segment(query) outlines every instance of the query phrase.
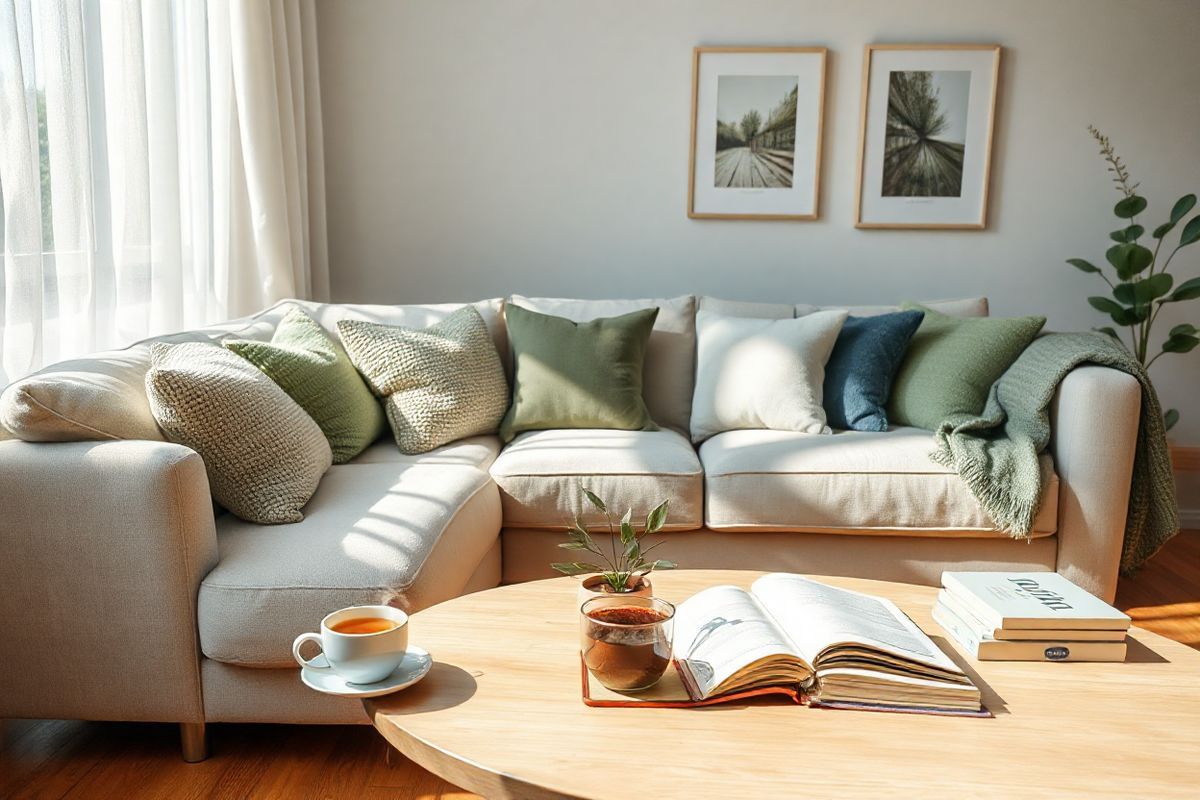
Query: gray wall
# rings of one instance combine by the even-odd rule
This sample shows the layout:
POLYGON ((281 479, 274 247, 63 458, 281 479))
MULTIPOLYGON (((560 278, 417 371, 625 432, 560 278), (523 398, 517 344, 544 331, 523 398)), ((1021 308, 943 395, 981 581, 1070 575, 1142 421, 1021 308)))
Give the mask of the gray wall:
MULTIPOLYGON (((1200 190, 1200 4, 1194 0, 926 0, 907 2, 543 0, 404 2, 321 0, 318 11, 334 300, 367 302, 426 302, 518 293, 595 297, 703 293, 750 299, 863 303, 987 294, 997 315, 1045 314, 1057 330, 1102 324, 1084 300, 1103 285, 1063 264, 1072 255, 1102 263, 1116 195, 1085 127, 1092 122, 1110 135, 1151 202, 1150 228, 1182 193, 1200 190), (988 230, 981 232, 858 231, 852 227, 862 58, 866 42, 1000 42, 1003 52, 988 230), (814 222, 692 221, 686 218, 691 47, 702 44, 822 44, 830 49, 821 221, 814 222)), ((1164 401, 1184 412, 1175 440, 1200 445, 1200 351, 1160 360, 1154 374, 1164 401)), ((1200 321, 1200 308, 1165 310, 1158 326, 1200 321)), ((1174 262, 1180 276, 1200 275, 1199 244, 1174 262)))

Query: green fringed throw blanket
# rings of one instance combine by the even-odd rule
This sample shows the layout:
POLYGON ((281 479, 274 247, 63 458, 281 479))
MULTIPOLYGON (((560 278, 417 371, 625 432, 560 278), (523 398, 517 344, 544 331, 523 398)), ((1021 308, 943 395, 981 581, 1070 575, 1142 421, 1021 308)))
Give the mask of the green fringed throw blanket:
POLYGON ((1136 377, 1142 388, 1142 404, 1120 569, 1127 574, 1139 567, 1180 529, 1171 463, 1159 401, 1144 369, 1124 348, 1102 333, 1050 333, 1035 340, 993 386, 981 416, 957 415, 943 422, 935 434, 937 448, 931 455, 932 461, 957 471, 999 529, 1008 530, 1014 538, 1028 538, 1040 504, 1044 480, 1038 458, 1052 436, 1048 409, 1060 382, 1076 365, 1095 364, 1120 370, 1136 377))

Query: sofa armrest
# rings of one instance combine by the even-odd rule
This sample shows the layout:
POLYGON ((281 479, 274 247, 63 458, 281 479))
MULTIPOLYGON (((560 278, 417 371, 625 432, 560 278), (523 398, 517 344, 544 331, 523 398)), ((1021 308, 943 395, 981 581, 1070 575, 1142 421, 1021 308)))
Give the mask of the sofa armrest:
POLYGON ((1137 380, 1124 372, 1101 366, 1082 366, 1071 371, 1061 383, 1051 408, 1053 434, 1050 446, 1059 480, 1057 572, 1110 603, 1115 596, 1119 564, 1124 535, 1130 486, 1139 422, 1141 391, 1137 380))
POLYGON ((5 654, 0 660, 0 717, 18 717, 195 722, 203 719, 196 612, 199 582, 218 561, 212 501, 202 459, 194 451, 176 444, 145 441, 38 443, 0 440, 0 628, 5 654))

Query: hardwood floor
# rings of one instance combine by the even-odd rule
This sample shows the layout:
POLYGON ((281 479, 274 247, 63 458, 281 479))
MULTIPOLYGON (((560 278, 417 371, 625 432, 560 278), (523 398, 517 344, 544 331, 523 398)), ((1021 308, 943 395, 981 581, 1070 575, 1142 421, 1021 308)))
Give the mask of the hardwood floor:
MULTIPOLYGON (((356 798, 400 800, 467 799, 477 796, 456 788, 401 757, 369 726, 324 727, 320 726, 210 725, 212 756, 200 764, 185 764, 180 758, 177 726, 140 723, 99 723, 72 721, 9 720, 0 723, 0 798, 116 798, 126 800, 137 798, 356 798)), ((1117 605, 1131 615, 1137 625, 1200 649, 1200 531, 1182 531, 1136 577, 1119 582, 1117 605)))

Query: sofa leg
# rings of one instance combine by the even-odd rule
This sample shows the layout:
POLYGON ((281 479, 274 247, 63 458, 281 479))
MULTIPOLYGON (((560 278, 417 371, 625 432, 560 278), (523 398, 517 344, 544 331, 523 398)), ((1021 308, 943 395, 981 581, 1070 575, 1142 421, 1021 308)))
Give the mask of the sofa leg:
POLYGON ((195 723, 180 723, 180 730, 182 754, 183 760, 188 763, 196 763, 205 760, 208 756, 208 752, 206 736, 206 727, 204 721, 195 723))

